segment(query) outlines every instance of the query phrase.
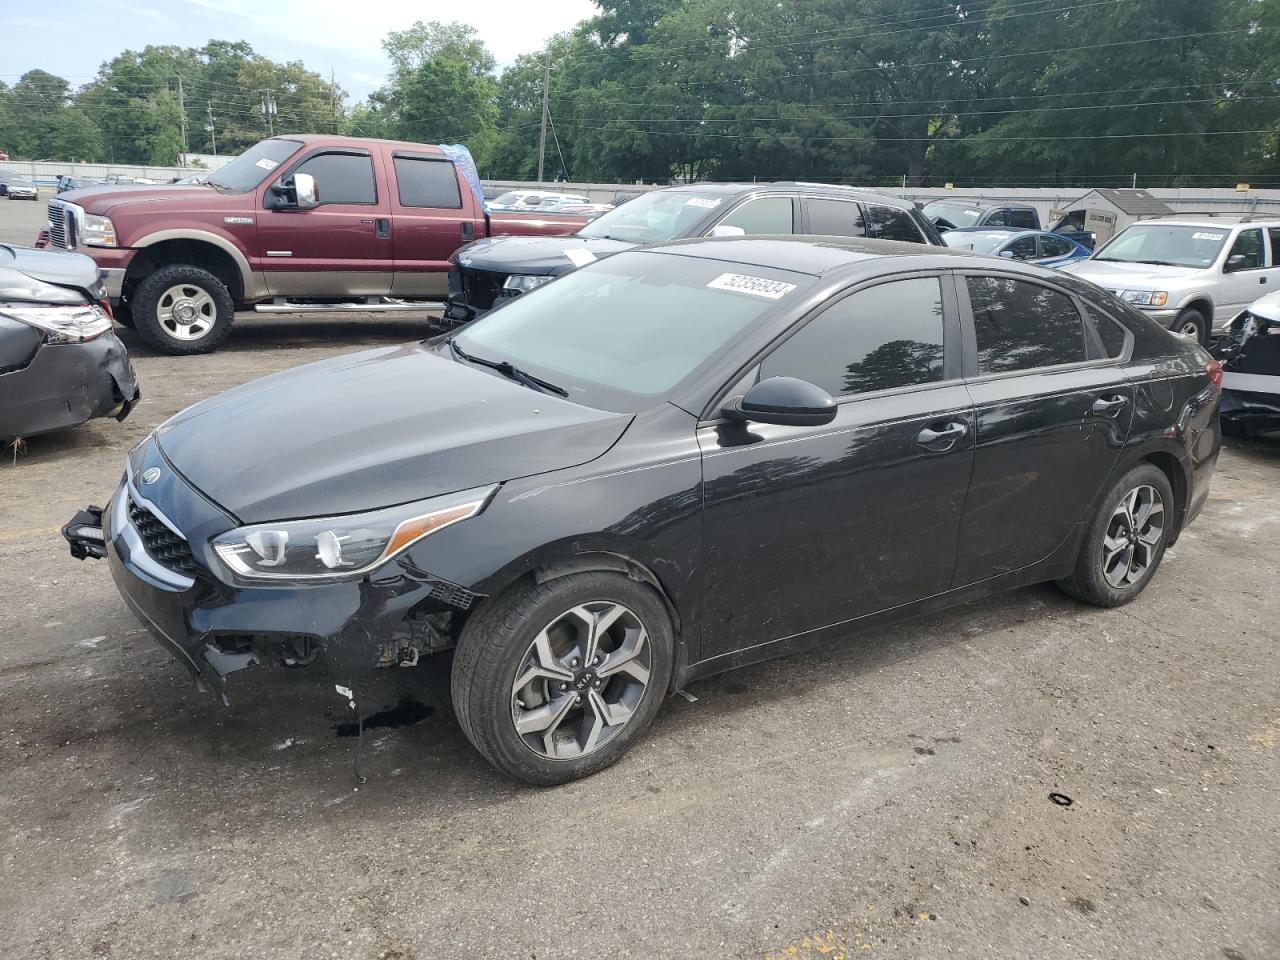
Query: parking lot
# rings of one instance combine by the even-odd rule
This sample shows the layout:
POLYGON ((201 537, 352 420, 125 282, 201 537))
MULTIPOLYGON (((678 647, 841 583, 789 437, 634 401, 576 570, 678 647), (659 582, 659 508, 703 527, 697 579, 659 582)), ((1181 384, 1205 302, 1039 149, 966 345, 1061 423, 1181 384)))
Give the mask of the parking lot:
MULTIPOLYGON (((1275 571, 1280 568, 1280 440, 1228 441, 1205 512, 1166 557, 1160 574, 1132 605, 1110 611, 1082 606, 1044 585, 696 684, 668 701, 649 735, 619 764, 583 782, 545 791, 515 785, 491 769, 468 745, 449 710, 447 660, 380 674, 363 740, 364 785, 356 789, 348 714, 321 672, 259 669, 236 675, 229 709, 193 691, 188 675, 150 640, 120 600, 104 565, 71 560, 57 529, 79 508, 108 498, 130 447, 178 409, 244 381, 327 356, 421 336, 420 317, 245 317, 217 354, 186 359, 156 355, 125 330, 145 399, 124 424, 105 419, 0 452, 0 706, 5 954, 17 957, 525 957, 1186 957, 1261 960, 1280 956, 1280 831, 1280 678, 1275 571)), ((0 240, 29 243, 43 219, 43 205, 0 202, 0 240)))

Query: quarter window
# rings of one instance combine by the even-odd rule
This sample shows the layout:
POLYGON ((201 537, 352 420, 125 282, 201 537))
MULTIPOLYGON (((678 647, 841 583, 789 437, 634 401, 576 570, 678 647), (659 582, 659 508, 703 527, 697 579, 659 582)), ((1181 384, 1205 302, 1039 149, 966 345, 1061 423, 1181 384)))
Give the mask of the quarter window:
POLYGON ((746 234, 790 234, 794 233, 792 201, 790 197, 766 197, 748 201, 730 213, 719 224, 743 229, 746 234))
POLYGON ((1228 254, 1228 264, 1232 257, 1240 256, 1244 258, 1243 262, 1231 269, 1240 270, 1259 268, 1262 264, 1262 231, 1258 229, 1242 230, 1237 236, 1228 254))
POLYGON ((972 309, 980 374, 1014 371, 1084 361, 1086 357, 1084 334, 1081 319, 1071 299, 1063 294, 1040 285, 1009 278, 989 276, 967 276, 966 280, 972 309))
POLYGON ((1116 358, 1122 353, 1126 339, 1125 329, 1116 321, 1092 305, 1086 305, 1085 312, 1097 332, 1103 344, 1107 357, 1116 358))
POLYGON ((406 157, 395 157, 393 162, 397 180, 399 199, 402 207, 459 209, 462 205, 457 175, 451 162, 439 160, 429 160, 406 157))
POLYGON ((341 154, 334 153, 314 156, 303 162, 294 173, 307 173, 315 178, 319 202, 323 204, 376 204, 376 191, 371 157, 367 155, 341 154))
POLYGON ((1065 256, 1070 254, 1072 250, 1072 243, 1062 238, 1050 236, 1043 236, 1040 238, 1042 247, 1042 255, 1044 258, 1065 256))
POLYGON ((867 205, 867 235, 874 238, 924 244, 925 239, 907 211, 891 207, 876 205, 867 205))
POLYGON ((812 198, 807 201, 809 220, 809 233, 815 235, 861 237, 866 236, 866 228, 860 205, 855 202, 812 198))
POLYGON ((761 364, 761 377, 788 376, 807 380, 838 396, 931 383, 943 380, 943 310, 940 283, 936 276, 890 282, 855 293, 831 305, 782 344, 761 364))

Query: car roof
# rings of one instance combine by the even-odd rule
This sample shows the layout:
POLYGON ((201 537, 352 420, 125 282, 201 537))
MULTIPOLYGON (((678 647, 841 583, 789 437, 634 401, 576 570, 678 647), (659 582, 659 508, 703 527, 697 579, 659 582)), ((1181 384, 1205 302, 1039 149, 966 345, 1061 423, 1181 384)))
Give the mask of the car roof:
POLYGON ((915 205, 914 201, 893 194, 880 192, 874 189, 835 184, 826 184, 798 181, 774 181, 754 183, 700 183, 682 184, 664 189, 673 192, 691 192, 717 194, 731 197, 784 192, 796 192, 808 197, 813 197, 854 200, 861 199, 873 199, 877 202, 903 209, 912 209, 915 205))
POLYGON ((1143 219, 1135 222, 1139 224, 1148 224, 1155 223, 1214 228, 1241 226, 1260 227, 1280 226, 1280 216, 1267 218, 1242 213, 1238 215, 1210 216, 1191 214, 1177 214, 1170 216, 1143 219))
POLYGON ((910 260, 912 268, 959 267, 967 264, 990 268, 994 258, 962 250, 919 243, 827 236, 756 235, 743 237, 696 238, 645 248, 644 252, 695 257, 745 266, 770 267, 818 277, 847 268, 880 264, 892 260, 910 260))
POLYGON ((927 206, 937 203, 944 203, 972 207, 982 210, 999 208, 1004 209, 1034 209, 1033 205, 1028 203, 988 201, 962 197, 942 197, 927 201, 923 206, 927 206))

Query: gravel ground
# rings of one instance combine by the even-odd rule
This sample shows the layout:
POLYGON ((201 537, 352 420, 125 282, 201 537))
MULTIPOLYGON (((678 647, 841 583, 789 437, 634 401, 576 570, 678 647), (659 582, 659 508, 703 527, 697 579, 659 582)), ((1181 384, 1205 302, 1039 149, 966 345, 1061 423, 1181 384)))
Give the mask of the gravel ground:
MULTIPOLYGON (((1280 678, 1275 571, 1280 568, 1280 440, 1234 443, 1224 452, 1209 504, 1139 601, 1113 612, 1082 607, 1046 585, 693 685, 696 702, 670 699, 648 737, 619 765, 587 781, 547 791, 515 786, 494 773, 467 745, 448 708, 447 661, 382 675, 375 706, 405 705, 365 733, 362 788, 353 784, 354 739, 342 735, 343 707, 320 673, 263 669, 239 675, 230 709, 195 694, 184 671, 148 639, 117 597, 104 565, 70 560, 56 529, 86 503, 103 503, 119 477, 125 451, 173 411, 253 377, 359 347, 414 339, 421 323, 408 318, 247 318, 216 355, 183 360, 153 355, 126 333, 147 398, 124 424, 101 420, 0 456, 0 912, 6 958, 284 958, 607 957, 1184 958, 1270 960, 1280 957, 1280 803, 1280 678)), ((12 226, 0 200, 0 237, 12 226)))

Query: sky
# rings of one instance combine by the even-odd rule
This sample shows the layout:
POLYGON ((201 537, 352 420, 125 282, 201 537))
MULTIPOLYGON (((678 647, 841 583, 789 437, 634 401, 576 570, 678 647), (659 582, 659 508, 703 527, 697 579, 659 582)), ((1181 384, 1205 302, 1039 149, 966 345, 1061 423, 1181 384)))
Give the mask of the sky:
POLYGON ((327 77, 332 69, 353 104, 385 81, 389 66, 380 44, 387 32, 406 28, 417 20, 464 21, 474 26, 502 67, 520 54, 540 49, 549 37, 598 12, 592 0, 469 0, 447 3, 440 0, 146 0, 58 0, 56 21, 39 14, 37 4, 20 4, 5 16, 0 38, 0 80, 12 85, 24 71, 38 67, 66 78, 75 88, 93 77, 101 63, 125 50, 165 44, 198 48, 211 39, 249 42, 256 51, 276 61, 300 60, 310 69, 327 77))

